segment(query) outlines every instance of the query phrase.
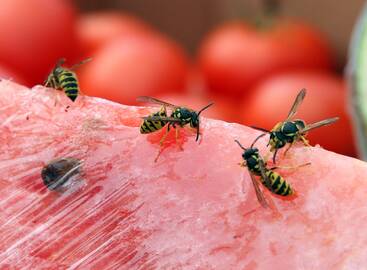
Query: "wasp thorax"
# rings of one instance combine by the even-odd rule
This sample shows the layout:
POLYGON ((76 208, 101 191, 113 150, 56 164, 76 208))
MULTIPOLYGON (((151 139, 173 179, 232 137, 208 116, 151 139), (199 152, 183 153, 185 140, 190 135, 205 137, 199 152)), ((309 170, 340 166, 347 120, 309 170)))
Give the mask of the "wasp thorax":
POLYGON ((282 127, 281 131, 286 135, 292 135, 296 134, 299 130, 299 129, 295 122, 285 122, 283 126, 282 127))
POLYGON ((246 160, 247 160, 255 155, 258 155, 259 150, 256 148, 248 148, 250 149, 246 149, 243 154, 242 157, 246 160))
POLYGON ((287 142, 287 138, 282 132, 278 131, 274 131, 270 133, 270 138, 269 142, 270 146, 274 149, 276 149, 284 147, 287 142))
POLYGON ((190 119, 192 116, 192 111, 189 110, 185 108, 182 108, 180 109, 181 119, 190 119))

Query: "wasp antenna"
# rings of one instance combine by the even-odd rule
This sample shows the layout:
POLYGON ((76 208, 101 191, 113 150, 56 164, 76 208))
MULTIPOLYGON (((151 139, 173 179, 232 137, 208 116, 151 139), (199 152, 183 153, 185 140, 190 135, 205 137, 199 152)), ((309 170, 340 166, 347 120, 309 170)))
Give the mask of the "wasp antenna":
POLYGON ((88 58, 87 58, 83 60, 78 63, 75 64, 69 69, 74 70, 80 66, 86 63, 91 61, 93 59, 90 57, 88 58))
POLYGON ((251 128, 265 132, 270 133, 270 131, 266 129, 259 127, 254 126, 250 126, 251 128))
POLYGON ((266 135, 266 133, 262 133, 264 134, 259 135, 254 141, 251 145, 251 148, 253 148, 254 144, 262 137, 266 135))
POLYGON ((198 114, 199 116, 201 112, 207 109, 211 106, 215 104, 212 102, 210 103, 199 111, 198 114))
POLYGON ((244 151, 246 151, 246 147, 245 149, 238 140, 234 140, 244 151))
POLYGON ((330 122, 333 123, 339 120, 341 118, 337 117, 334 117, 330 119, 330 122))

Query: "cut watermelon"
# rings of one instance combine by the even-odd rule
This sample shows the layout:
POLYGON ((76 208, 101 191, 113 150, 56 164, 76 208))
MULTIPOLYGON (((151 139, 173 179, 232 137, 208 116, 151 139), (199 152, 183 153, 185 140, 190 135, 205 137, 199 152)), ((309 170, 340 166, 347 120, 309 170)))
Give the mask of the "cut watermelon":
MULTIPOLYGON (((238 138, 244 146, 248 146, 260 132, 243 126, 202 118, 201 129, 203 135, 201 143, 195 142, 195 132, 181 132, 184 151, 179 150, 170 136, 158 162, 154 163, 161 134, 143 135, 139 133, 140 116, 147 115, 153 109, 123 106, 101 99, 82 96, 72 105, 62 92, 38 87, 31 90, 9 81, 1 81, 0 86, 1 129, 0 176, 0 269, 361 269, 367 265, 367 235, 363 229, 367 221, 366 195, 367 191, 367 164, 361 161, 329 152, 318 147, 304 147, 298 144, 290 150, 286 158, 279 155, 279 165, 289 166, 311 162, 310 166, 297 169, 279 171, 298 193, 291 201, 276 197, 264 190, 265 195, 272 200, 277 211, 262 208, 258 202, 247 169, 239 167, 242 151, 233 140, 238 138), (50 161, 61 157, 77 158, 85 162, 78 181, 71 180, 62 191, 51 191, 42 183, 41 168, 50 161), (60 101, 54 106, 55 95, 60 95, 60 101), (65 112, 66 105, 72 106, 65 112)), ((256 144, 265 156, 266 137, 256 144)))

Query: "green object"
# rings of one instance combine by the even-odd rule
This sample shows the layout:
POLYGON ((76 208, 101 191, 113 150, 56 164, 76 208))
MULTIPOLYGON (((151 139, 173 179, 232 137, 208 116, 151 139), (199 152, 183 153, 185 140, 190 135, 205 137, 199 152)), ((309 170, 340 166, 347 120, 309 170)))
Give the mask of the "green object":
POLYGON ((358 149, 362 158, 367 161, 367 5, 366 5, 355 27, 350 47, 349 61, 347 71, 350 89, 350 101, 353 114, 354 126, 356 131, 358 142, 358 149))

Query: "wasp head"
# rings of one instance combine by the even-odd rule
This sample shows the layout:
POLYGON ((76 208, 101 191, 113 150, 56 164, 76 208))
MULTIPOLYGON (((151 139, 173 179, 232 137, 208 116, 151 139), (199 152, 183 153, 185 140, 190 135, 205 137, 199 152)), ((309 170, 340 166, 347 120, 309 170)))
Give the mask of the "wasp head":
POLYGON ((192 128, 196 128, 197 130, 196 142, 197 141, 198 141, 200 133, 199 128, 200 122, 199 117, 202 112, 214 104, 215 103, 211 103, 209 104, 201 109, 201 110, 197 112, 193 111, 191 112, 191 116, 190 125, 192 128))
POLYGON ((250 159, 251 157, 258 156, 259 150, 256 148, 250 148, 246 149, 242 155, 243 159, 246 160, 250 159))

